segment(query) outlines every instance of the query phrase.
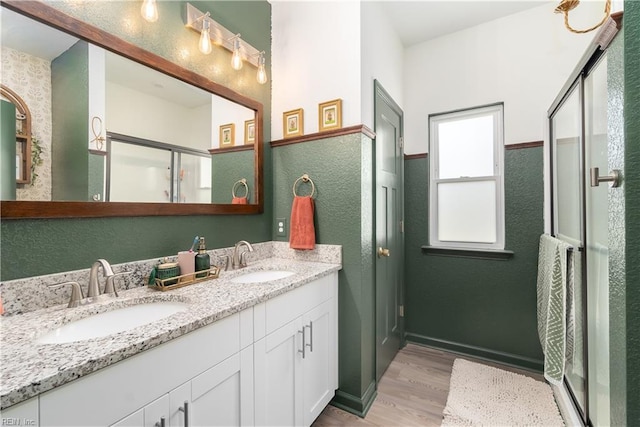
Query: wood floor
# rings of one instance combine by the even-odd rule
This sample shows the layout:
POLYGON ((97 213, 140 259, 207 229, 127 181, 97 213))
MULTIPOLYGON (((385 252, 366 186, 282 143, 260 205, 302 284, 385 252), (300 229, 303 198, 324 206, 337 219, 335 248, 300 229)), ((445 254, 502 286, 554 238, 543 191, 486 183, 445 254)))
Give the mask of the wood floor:
POLYGON ((459 357, 527 375, 538 380, 543 380, 541 375, 475 359, 412 344, 409 344, 399 352, 378 384, 378 396, 364 419, 332 406, 326 408, 313 424, 314 427, 329 426, 440 426, 448 394, 451 373, 454 360, 459 357))

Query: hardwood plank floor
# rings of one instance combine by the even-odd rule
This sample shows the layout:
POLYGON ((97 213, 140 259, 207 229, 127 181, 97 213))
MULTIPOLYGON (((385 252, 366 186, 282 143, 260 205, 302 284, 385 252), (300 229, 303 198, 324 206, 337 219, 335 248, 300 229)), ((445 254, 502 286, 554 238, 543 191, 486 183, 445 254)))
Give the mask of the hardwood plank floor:
POLYGON ((361 418, 332 406, 328 406, 316 420, 313 427, 332 426, 440 426, 449 390, 449 385, 453 363, 457 357, 526 375, 538 380, 543 380, 542 375, 531 372, 434 349, 413 344, 407 344, 396 356, 378 384, 378 395, 366 417, 361 418))

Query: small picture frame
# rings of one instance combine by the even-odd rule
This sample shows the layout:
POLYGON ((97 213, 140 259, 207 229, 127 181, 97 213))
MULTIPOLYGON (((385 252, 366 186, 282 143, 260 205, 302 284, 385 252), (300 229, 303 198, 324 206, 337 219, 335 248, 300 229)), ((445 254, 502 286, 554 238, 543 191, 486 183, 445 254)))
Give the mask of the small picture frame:
POLYGON ((254 119, 245 121, 244 130, 244 143, 245 145, 254 144, 255 142, 255 120, 254 119))
POLYGON ((289 111, 283 113, 283 137, 286 138, 303 135, 304 128, 303 113, 303 108, 298 109, 289 111))
POLYGON ((226 147, 230 147, 235 145, 235 126, 234 122, 229 124, 221 125, 220 128, 220 136, 219 145, 221 148, 226 147))
POLYGON ((321 132, 334 129, 338 129, 342 127, 341 106, 341 99, 337 99, 330 101, 319 104, 319 131, 321 132))

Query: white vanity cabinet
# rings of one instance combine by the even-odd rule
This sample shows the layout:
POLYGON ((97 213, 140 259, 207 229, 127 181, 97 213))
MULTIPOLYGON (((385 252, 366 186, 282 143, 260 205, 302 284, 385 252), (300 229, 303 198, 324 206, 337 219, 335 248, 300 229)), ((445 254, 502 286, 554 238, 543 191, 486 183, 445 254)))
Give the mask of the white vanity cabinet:
POLYGON ((254 345, 255 375, 255 424, 259 426, 288 425, 310 425, 333 397, 338 385, 337 370, 337 272, 304 286, 295 291, 270 300, 262 307, 257 306, 255 312, 256 334, 265 333, 254 345), (264 318, 264 328, 257 323, 264 318))
POLYGON ((164 419, 164 427, 286 425, 310 425, 333 397, 338 384, 337 369, 337 271, 326 276, 160 345, 132 356, 3 411, 2 416, 36 420, 32 425, 63 426, 160 427, 164 419))

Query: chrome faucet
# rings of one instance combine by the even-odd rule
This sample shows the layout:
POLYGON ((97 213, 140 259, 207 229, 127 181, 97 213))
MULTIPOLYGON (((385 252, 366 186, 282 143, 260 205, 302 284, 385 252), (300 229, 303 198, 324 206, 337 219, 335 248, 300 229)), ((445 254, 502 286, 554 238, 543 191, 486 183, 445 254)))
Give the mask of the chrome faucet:
POLYGON ((246 255, 247 251, 239 252, 239 248, 243 246, 247 246, 248 252, 253 252, 254 249, 250 243, 244 240, 241 240, 235 244, 232 259, 232 268, 235 269, 246 267, 246 255))
POLYGON ((90 272, 89 283, 87 297, 91 298, 99 296, 101 292, 100 292, 98 276, 98 271, 101 265, 103 270, 104 276, 108 278, 114 275, 113 271, 109 263, 104 259, 97 259, 92 266, 90 272))

